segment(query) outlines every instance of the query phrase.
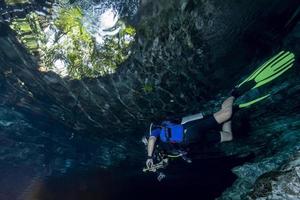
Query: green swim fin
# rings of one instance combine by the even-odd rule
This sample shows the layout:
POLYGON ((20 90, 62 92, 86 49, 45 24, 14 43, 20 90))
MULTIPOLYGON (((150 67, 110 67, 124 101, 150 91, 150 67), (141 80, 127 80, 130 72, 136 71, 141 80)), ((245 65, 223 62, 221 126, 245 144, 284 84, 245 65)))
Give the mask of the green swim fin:
POLYGON ((269 97, 271 94, 267 94, 267 95, 257 98, 246 103, 239 104, 238 107, 239 108, 246 108, 265 99, 269 97))
POLYGON ((236 88, 245 87, 247 84, 251 87, 248 89, 252 89, 260 87, 270 82, 275 79, 281 75, 293 66, 295 61, 295 55, 292 53, 288 51, 282 51, 277 54, 268 60, 257 69, 247 78, 242 82, 236 86, 236 88))

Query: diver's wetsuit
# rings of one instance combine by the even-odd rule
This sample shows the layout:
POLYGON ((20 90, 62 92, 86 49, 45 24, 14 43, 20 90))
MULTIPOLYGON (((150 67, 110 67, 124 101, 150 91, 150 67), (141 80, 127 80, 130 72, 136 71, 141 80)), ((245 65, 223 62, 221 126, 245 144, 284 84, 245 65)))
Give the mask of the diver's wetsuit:
MULTIPOLYGON (((197 119, 189 121, 183 124, 182 125, 184 131, 183 140, 182 142, 178 143, 178 145, 185 146, 194 143, 201 143, 203 142, 203 138, 205 138, 205 141, 211 143, 216 143, 220 142, 220 133, 207 133, 211 130, 215 130, 219 131, 221 129, 221 125, 217 123, 217 122, 213 115, 207 115, 200 119, 197 119)), ((157 129, 152 130, 150 136, 159 137, 160 137, 160 128, 155 128, 157 129)))
POLYGON ((196 143, 201 142, 205 137, 205 141, 209 143, 216 143, 220 142, 221 138, 219 131, 221 130, 221 125, 217 123, 217 122, 213 115, 209 115, 205 116, 201 119, 199 119, 187 122, 188 123, 183 124, 184 130, 184 138, 183 145, 187 145, 192 143, 196 143), (215 130, 219 132, 217 133, 212 133, 208 131, 215 130))

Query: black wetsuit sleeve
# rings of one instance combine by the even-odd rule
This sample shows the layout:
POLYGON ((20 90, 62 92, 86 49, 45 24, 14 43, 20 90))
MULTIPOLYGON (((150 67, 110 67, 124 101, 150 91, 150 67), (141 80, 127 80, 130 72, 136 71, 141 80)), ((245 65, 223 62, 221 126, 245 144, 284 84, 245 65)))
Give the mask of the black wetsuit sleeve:
POLYGON ((173 117, 168 117, 167 116, 166 121, 170 121, 171 123, 180 124, 182 120, 182 118, 178 116, 171 116, 173 117))

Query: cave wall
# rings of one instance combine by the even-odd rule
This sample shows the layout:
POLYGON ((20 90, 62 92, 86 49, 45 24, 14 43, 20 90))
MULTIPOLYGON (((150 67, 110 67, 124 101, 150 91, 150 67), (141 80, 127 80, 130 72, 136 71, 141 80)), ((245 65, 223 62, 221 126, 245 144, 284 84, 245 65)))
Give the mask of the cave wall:
MULTIPOLYGON (((299 168, 299 132, 300 128, 299 107, 299 60, 297 60, 294 68, 288 73, 270 85, 248 96, 269 92, 273 95, 267 101, 252 107, 239 113, 236 117, 235 131, 237 139, 234 143, 228 144, 224 144, 221 148, 229 155, 237 154, 241 155, 250 153, 255 155, 253 161, 236 167, 232 170, 238 177, 233 186, 227 189, 219 199, 299 199, 299 176, 298 172, 299 168)), ((300 52, 299 21, 296 26, 282 41, 282 47, 291 50, 296 53, 300 52)))
POLYGON ((262 16, 262 9, 266 13, 272 13, 272 10, 279 6, 283 7, 289 4, 276 1, 253 2, 242 1, 238 4, 213 1, 175 1, 168 3, 161 1, 146 2, 142 3, 140 18, 136 23, 138 34, 131 58, 121 66, 115 74, 104 77, 74 81, 63 79, 52 73, 38 73, 36 64, 14 40, 12 36, 3 36, 3 53, 8 55, 8 59, 4 61, 2 71, 8 77, 6 82, 13 82, 20 91, 24 91, 28 95, 21 95, 11 94, 10 103, 23 110, 56 120, 76 130, 91 130, 105 132, 109 129, 109 134, 134 131, 132 123, 137 130, 143 130, 150 121, 172 115, 183 115, 196 112, 200 110, 205 110, 204 103, 214 98, 215 95, 223 90, 228 91, 240 77, 243 72, 241 65, 247 65, 254 50, 246 47, 245 34, 262 16), (20 66, 12 66, 9 61, 13 62, 21 56, 20 66))

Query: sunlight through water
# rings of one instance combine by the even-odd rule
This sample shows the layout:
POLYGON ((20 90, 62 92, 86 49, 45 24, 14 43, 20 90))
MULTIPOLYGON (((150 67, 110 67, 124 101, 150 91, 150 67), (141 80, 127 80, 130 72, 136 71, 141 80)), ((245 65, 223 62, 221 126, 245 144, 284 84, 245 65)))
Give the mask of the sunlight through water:
POLYGON ((115 72, 119 65, 127 59, 131 53, 131 45, 133 44, 136 32, 135 28, 128 22, 136 14, 139 4, 138 0, 122 0, 110 1, 106 0, 96 3, 92 1, 86 0, 77 1, 72 3, 66 0, 59 0, 53 4, 51 12, 47 15, 39 15, 34 12, 30 12, 25 18, 15 19, 10 24, 11 28, 17 32, 19 41, 23 43, 33 56, 38 57, 39 63, 39 70, 44 71, 52 71, 64 78, 77 79, 81 79, 85 77, 93 78, 110 74, 115 72))

